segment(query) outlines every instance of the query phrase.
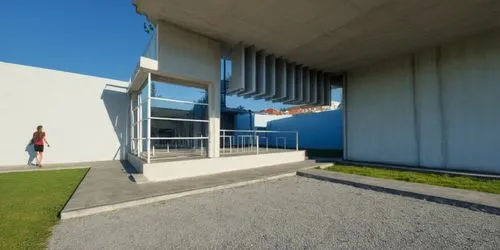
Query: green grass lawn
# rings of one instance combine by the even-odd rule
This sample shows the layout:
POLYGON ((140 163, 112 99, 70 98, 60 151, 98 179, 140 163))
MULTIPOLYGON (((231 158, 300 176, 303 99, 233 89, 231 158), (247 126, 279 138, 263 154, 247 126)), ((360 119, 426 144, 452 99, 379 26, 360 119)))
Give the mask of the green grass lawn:
POLYGON ((89 169, 72 169, 70 170, 38 171, 34 172, 4 173, 0 175, 0 249, 45 249, 47 240, 50 235, 52 228, 58 220, 58 215, 76 188, 89 169))
POLYGON ((324 169, 326 170, 339 172, 373 177, 411 182, 428 184, 447 187, 465 189, 491 193, 500 194, 500 180, 490 180, 470 177, 450 176, 443 174, 437 174, 416 172, 403 170, 396 170, 379 168, 358 166, 335 165, 324 169))

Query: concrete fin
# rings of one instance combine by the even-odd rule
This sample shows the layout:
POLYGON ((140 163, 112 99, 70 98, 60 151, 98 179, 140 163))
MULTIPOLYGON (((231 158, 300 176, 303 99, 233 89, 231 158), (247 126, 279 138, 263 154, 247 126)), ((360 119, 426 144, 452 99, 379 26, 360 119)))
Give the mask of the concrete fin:
POLYGON ((327 74, 326 78, 325 76, 324 96, 324 105, 331 105, 331 92, 332 82, 331 80, 332 78, 330 74, 327 74))
POLYGON ((245 49, 245 65, 244 69, 245 75, 244 80, 245 78, 244 85, 244 90, 237 94, 244 97, 250 97, 256 93, 256 50, 254 46, 250 46, 246 48, 245 49))
POLYGON ((270 99, 274 102, 276 102, 283 101, 286 96, 286 61, 282 58, 281 57, 276 60, 275 82, 276 90, 275 95, 270 99))
POLYGON ((310 97, 310 84, 311 74, 309 68, 305 67, 303 69, 303 94, 301 102, 302 104, 306 104, 309 103, 310 97))
POLYGON ((258 51, 256 57, 256 94, 252 97, 256 98, 260 98, 265 95, 266 81, 266 56, 264 51, 258 51))
POLYGON ((311 70, 310 87, 310 98, 308 104, 313 105, 315 105, 317 102, 317 89, 318 71, 314 69, 315 70, 311 70))
POLYGON ((231 51, 232 69, 232 73, 231 80, 227 84, 227 94, 236 94, 244 90, 245 78, 245 48, 243 43, 240 43, 233 47, 231 51))
POLYGON ((295 94, 294 103, 299 103, 301 102, 303 97, 303 69, 302 65, 297 65, 295 68, 295 94))
POLYGON ((276 71, 275 56, 273 55, 270 55, 266 56, 266 61, 265 76, 266 82, 265 95, 262 96, 267 100, 275 95, 276 89, 276 82, 275 75, 276 71))
POLYGON ((287 64, 286 62, 286 96, 284 101, 288 103, 294 101, 295 99, 295 63, 288 62, 287 64))
POLYGON ((325 83, 325 73, 321 71, 318 72, 317 91, 317 100, 316 104, 319 105, 324 105, 325 99, 324 101, 325 83))

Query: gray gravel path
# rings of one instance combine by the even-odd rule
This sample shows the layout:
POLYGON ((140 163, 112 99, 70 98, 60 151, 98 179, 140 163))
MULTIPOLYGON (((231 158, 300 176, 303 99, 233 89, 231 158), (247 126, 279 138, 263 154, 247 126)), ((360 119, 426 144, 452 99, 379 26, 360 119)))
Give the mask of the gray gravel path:
POLYGON ((326 182, 299 177, 291 177, 283 179, 193 196, 81 218, 62 221, 57 225, 49 244, 50 249, 122 249, 223 248, 238 249, 242 248, 265 249, 272 248, 360 249, 500 249, 500 216, 444 205, 326 182))

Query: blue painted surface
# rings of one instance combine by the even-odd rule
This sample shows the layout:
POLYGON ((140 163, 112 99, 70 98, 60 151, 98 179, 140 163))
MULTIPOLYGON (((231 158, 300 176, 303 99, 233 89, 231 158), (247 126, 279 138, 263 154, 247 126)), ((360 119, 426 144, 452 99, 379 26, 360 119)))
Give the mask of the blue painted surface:
MULTIPOLYGON (((281 131, 299 131, 299 147, 306 149, 342 149, 343 143, 343 131, 342 110, 334 110, 317 113, 302 114, 291 117, 273 121, 268 123, 268 130, 281 131)), ((295 140, 289 136, 287 136, 287 148, 290 148, 289 144, 295 145, 295 140)), ((278 141, 279 146, 283 146, 283 142, 279 140, 278 141)), ((276 140, 269 141, 274 145, 276 140)))
MULTIPOLYGON (((342 110, 334 110, 317 113, 302 114, 268 122, 267 130, 274 131, 299 131, 299 148, 306 149, 342 149, 343 143, 343 131, 342 110)), ((282 133, 278 134, 270 133, 262 136, 259 142, 262 146, 267 142, 270 147, 276 147, 292 149, 296 147, 296 135, 293 133, 282 133)), ((252 130, 256 127, 251 124, 254 119, 252 114, 238 114, 235 118, 235 130, 252 130)))
POLYGON ((255 120, 253 118, 253 113, 240 113, 242 114, 237 114, 235 117, 235 130, 252 130, 255 128, 254 124, 251 123, 251 120, 255 120))

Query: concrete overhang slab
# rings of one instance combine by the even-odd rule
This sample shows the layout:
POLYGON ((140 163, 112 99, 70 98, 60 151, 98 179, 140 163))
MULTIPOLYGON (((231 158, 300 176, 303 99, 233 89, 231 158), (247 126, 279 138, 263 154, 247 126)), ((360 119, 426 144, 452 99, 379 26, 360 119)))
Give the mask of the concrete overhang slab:
POLYGON ((283 0, 274 1, 262 0, 243 1, 223 0, 207 0, 203 1, 191 0, 134 0, 138 13, 144 14, 154 22, 161 20, 175 24, 192 31, 232 45, 241 41, 291 61, 329 72, 338 72, 354 67, 370 63, 426 47, 451 41, 487 30, 500 27, 500 1, 496 0, 430 0, 408 1, 378 0, 333 0, 329 1, 283 0))

